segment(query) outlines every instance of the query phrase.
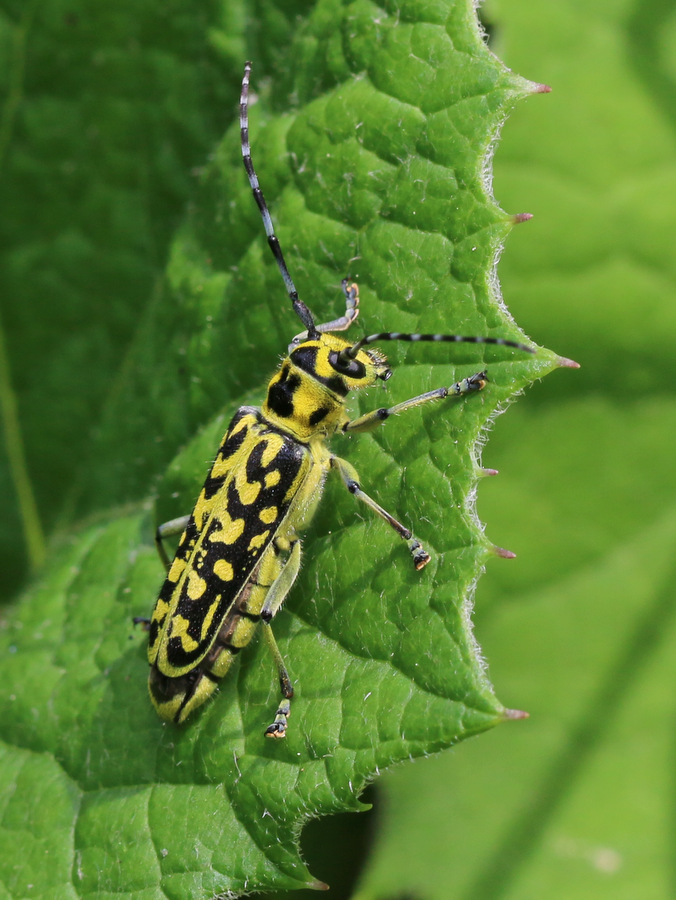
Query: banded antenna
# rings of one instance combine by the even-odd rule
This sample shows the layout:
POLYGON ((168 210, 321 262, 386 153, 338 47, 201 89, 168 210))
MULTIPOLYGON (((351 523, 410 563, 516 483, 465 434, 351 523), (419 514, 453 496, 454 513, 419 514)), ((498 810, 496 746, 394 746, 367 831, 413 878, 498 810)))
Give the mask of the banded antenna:
POLYGON ((279 241, 274 231, 274 226, 253 165, 249 140, 248 117, 248 101, 250 76, 252 64, 248 60, 245 65, 240 101, 240 115, 241 149, 244 164, 254 197, 261 213, 269 245, 279 268, 295 312, 307 330, 308 336, 312 341, 319 336, 312 314, 306 305, 300 300, 294 283, 289 273, 281 248, 279 241))
POLYGON ((338 354, 339 362, 346 365, 355 358, 362 347, 369 344, 382 341, 441 342, 490 344, 510 347, 524 351, 532 354, 536 352, 535 348, 515 341, 500 338, 477 336, 470 336, 389 332, 390 333, 381 333, 365 336, 351 346, 347 347, 338 354))

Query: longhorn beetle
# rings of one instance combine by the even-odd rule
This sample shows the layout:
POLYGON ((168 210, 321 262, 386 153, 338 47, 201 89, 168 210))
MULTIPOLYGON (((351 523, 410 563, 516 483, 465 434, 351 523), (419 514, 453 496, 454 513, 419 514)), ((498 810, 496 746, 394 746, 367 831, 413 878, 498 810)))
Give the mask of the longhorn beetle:
POLYGON ((351 420, 344 409, 348 393, 388 380, 392 373, 382 352, 368 346, 381 341, 492 343, 534 353, 531 347, 502 338, 392 332, 372 334, 352 342, 334 333, 346 331, 359 316, 358 285, 342 281, 346 310, 340 318, 320 326, 298 294, 288 269, 252 162, 248 128, 248 98, 251 63, 245 63, 240 102, 241 151, 248 179, 263 219, 267 239, 282 276, 291 304, 304 329, 290 343, 287 356, 269 383, 263 408, 241 407, 228 428, 191 515, 167 522, 156 530, 156 544, 168 573, 150 620, 142 620, 149 630, 150 696, 160 717, 180 724, 214 693, 239 651, 248 644, 259 621, 279 672, 282 700, 266 736, 284 738, 294 689, 270 627, 299 573, 301 555, 299 533, 310 523, 329 471, 336 470, 348 491, 387 523, 406 544, 416 570, 421 570, 431 558, 414 534, 363 491, 355 468, 329 450, 327 440, 337 433, 354 434, 372 430, 394 415, 432 401, 460 397, 482 390, 487 382, 486 372, 478 372, 454 384, 429 391, 388 408, 380 408, 351 420), (171 565, 164 549, 163 538, 183 532, 171 565))

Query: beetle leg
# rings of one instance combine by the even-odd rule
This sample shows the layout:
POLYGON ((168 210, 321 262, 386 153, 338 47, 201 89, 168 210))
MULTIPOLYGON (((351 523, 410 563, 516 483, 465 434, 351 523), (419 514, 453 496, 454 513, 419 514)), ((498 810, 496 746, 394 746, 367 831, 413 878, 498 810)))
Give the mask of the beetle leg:
POLYGON ((449 388, 444 387, 433 390, 417 396, 388 408, 382 408, 372 411, 346 423, 341 429, 346 433, 355 433, 369 431, 386 421, 389 417, 435 400, 454 399, 483 389, 487 382, 486 372, 480 372, 453 384, 449 388))
POLYGON ((429 561, 430 556, 410 530, 396 519, 361 489, 358 473, 350 463, 338 457, 331 456, 330 465, 338 471, 348 491, 359 500, 364 503, 389 524, 406 543, 412 556, 415 568, 420 571, 429 561))
POLYGON ((155 538, 156 547, 161 560, 167 571, 169 570, 171 563, 163 544, 164 539, 168 537, 183 533, 190 520, 190 515, 186 515, 171 520, 162 524, 156 529, 155 538))
POLYGON ((293 696, 293 687, 284 661, 273 634, 270 623, 281 607, 299 572, 301 556, 301 543, 296 538, 291 544, 291 550, 282 570, 269 589, 261 613, 264 637, 277 668, 283 701, 278 708, 274 722, 265 730, 266 737, 284 738, 290 709, 290 701, 293 696))

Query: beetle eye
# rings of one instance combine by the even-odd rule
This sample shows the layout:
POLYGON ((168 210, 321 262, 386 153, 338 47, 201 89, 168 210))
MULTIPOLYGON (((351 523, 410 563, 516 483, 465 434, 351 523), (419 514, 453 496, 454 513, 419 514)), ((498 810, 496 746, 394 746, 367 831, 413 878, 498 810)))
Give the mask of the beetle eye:
POLYGON ((354 379, 364 379, 366 372, 364 364, 355 359, 342 359, 338 351, 331 351, 329 354, 329 364, 339 373, 354 379))

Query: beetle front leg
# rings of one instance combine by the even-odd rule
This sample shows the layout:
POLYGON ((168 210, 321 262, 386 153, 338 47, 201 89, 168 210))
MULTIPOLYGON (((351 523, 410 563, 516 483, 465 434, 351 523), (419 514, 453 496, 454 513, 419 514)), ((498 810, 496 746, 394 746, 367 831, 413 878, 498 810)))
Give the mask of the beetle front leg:
POLYGON ((338 471, 348 491, 359 500, 364 503, 391 526, 406 543, 412 556, 415 568, 420 571, 429 561, 430 556, 417 538, 415 538, 410 530, 396 519, 361 489, 358 473, 350 463, 333 455, 330 460, 331 467, 338 471))
POLYGON ((433 390, 417 396, 388 408, 380 408, 365 414, 344 424, 342 430, 346 433, 356 433, 369 431, 381 424, 391 416, 436 400, 453 399, 482 390, 488 381, 486 372, 480 372, 453 384, 449 388, 444 387, 433 390))

